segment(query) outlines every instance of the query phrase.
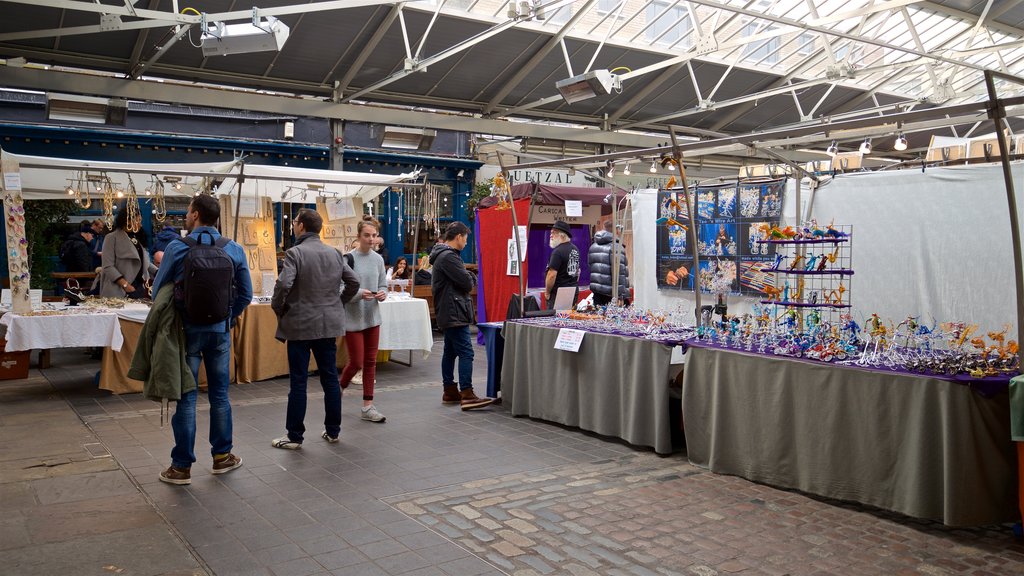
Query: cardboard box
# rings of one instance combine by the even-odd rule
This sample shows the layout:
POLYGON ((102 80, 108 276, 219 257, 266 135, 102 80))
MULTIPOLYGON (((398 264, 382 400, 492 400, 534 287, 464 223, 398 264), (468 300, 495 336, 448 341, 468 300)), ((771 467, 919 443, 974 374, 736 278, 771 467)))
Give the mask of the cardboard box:
POLYGON ((1 351, 6 347, 6 340, 0 340, 0 380, 5 380, 24 379, 28 377, 28 373, 30 360, 30 351, 10 352, 5 352, 1 351))

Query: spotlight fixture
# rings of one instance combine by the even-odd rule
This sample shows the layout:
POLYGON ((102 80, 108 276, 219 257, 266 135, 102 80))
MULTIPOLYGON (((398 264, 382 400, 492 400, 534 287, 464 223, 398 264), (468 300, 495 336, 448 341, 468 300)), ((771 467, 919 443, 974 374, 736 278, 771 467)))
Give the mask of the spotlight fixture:
POLYGON ((610 164, 607 170, 606 176, 610 178, 614 176, 615 172, 615 167, 614 163, 610 163, 610 164))
POLYGON ((122 190, 117 190, 116 196, 118 197, 116 198, 123 198, 124 196, 124 194, 122 190))
POLYGON ((657 168, 655 160, 654 162, 653 160, 649 170, 650 173, 655 173, 657 172, 657 168))
POLYGON ((69 195, 73 195, 75 194, 75 190, 69 185, 66 189, 67 194, 69 195))
POLYGON ((627 176, 629 176, 631 173, 630 168, 630 164, 627 162, 623 171, 623 174, 627 176))
POLYGON ((838 146, 836 140, 832 140, 830 144, 826 150, 826 154, 830 156, 834 156, 838 154, 838 146))
POLYGON ((905 151, 908 147, 908 142, 903 132, 902 131, 898 133, 898 135, 893 145, 893 149, 897 151, 905 151))
POLYGON ((568 105, 580 101, 621 90, 621 82, 618 76, 605 69, 594 70, 556 82, 556 87, 568 105))
POLYGON ((175 176, 165 176, 164 179, 165 183, 172 184, 175 190, 181 190, 182 185, 181 184, 181 177, 175 176))
POLYGON ((861 144, 859 148, 860 153, 866 155, 871 153, 872 147, 870 138, 866 138, 861 144))

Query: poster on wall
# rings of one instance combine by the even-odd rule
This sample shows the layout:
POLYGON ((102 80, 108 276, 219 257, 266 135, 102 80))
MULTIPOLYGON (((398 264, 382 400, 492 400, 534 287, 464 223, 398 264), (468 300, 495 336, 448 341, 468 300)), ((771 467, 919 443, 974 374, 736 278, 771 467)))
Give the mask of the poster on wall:
POLYGON ((758 242, 761 228, 778 224, 781 220, 784 179, 699 187, 691 193, 691 200, 698 218, 695 227, 697 246, 690 246, 689 228, 693 225, 688 215, 682 190, 663 190, 658 193, 657 245, 657 281, 660 290, 692 291, 696 281, 706 293, 711 291, 713 277, 728 282, 731 294, 759 295, 764 286, 774 284, 774 276, 770 269, 774 261, 774 249, 771 245, 758 242), (700 270, 693 270, 694 248, 700 257, 700 270))

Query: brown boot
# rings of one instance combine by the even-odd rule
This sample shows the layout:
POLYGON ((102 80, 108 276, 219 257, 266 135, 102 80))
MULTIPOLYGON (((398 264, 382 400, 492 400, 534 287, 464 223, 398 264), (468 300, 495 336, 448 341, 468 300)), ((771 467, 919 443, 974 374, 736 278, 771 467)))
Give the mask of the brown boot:
POLYGON ((472 388, 461 390, 461 409, 464 411, 480 408, 488 406, 494 402, 494 399, 488 398, 481 398, 476 396, 472 388))
POLYGON ((456 404, 461 403, 462 398, 457 385, 453 385, 449 386, 444 386, 444 390, 442 398, 442 403, 447 404, 456 404))

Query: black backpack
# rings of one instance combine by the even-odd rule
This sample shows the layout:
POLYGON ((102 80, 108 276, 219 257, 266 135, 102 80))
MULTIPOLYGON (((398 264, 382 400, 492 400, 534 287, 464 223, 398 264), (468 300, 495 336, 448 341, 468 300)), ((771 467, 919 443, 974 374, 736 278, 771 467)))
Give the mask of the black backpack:
MULTIPOLYGON (((175 286, 175 299, 179 309, 189 323, 201 325, 215 324, 227 320, 230 316, 235 294, 234 285, 235 264, 224 248, 231 240, 222 236, 212 244, 204 244, 191 237, 186 237, 179 239, 190 247, 184 259, 184 274, 181 283, 175 286)), ((199 235, 206 234, 212 241, 212 235, 204 231, 199 235)))

